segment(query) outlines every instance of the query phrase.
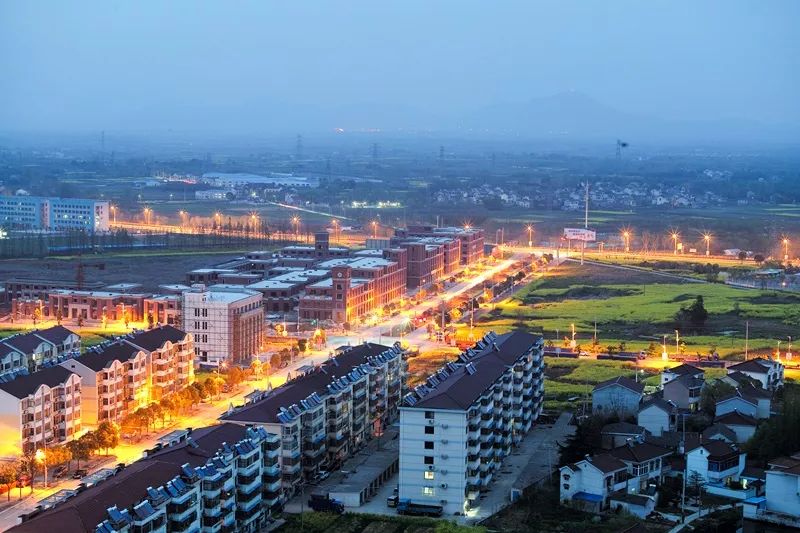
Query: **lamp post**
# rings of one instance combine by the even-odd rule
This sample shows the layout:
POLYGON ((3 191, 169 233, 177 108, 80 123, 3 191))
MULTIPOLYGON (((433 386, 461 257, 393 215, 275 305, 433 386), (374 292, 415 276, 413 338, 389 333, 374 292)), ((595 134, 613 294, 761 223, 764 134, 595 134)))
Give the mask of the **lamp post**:
POLYGON ((526 228, 528 233, 528 247, 532 249, 532 240, 533 226, 529 224, 526 228))
POLYGON ((338 224, 339 226, 338 220, 334 218, 331 223, 332 227, 333 227, 334 241, 336 243, 338 243, 338 224))
POLYGON ((117 221, 116 216, 117 207, 116 206, 112 204, 110 207, 110 210, 112 214, 112 218, 113 224, 116 224, 117 221))
POLYGON ((679 330, 676 329, 675 331, 676 345, 676 357, 678 356, 680 352, 680 348, 679 344, 680 340, 679 334, 679 330))
POLYGON ((782 242, 784 249, 784 263, 788 265, 789 261, 789 246, 790 242, 788 238, 784 237, 782 240, 782 242))
POLYGON ((625 249, 625 253, 629 253, 630 251, 630 238, 631 234, 629 230, 624 230, 622 234, 624 241, 625 249))
POLYGON ((145 220, 145 224, 148 225, 150 224, 150 216, 152 213, 152 209, 148 207, 143 208, 143 212, 145 220))
POLYGON ((47 478, 46 450, 41 449, 37 449, 35 456, 35 461, 42 463, 43 467, 44 475, 44 488, 47 488, 48 483, 47 478))
POLYGON ((671 237, 673 241, 673 255, 677 255, 678 253, 678 240, 680 236, 677 232, 674 231, 671 233, 671 237))
POLYGON ((299 236, 300 220, 299 216, 295 215, 296 216, 293 216, 291 220, 292 224, 295 229, 295 235, 296 239, 299 236))
POLYGON ((373 238, 377 238, 377 236, 378 222, 374 220, 371 222, 371 226, 373 231, 373 238))
POLYGON ((711 235, 709 234, 705 234, 704 233, 703 238, 705 242, 706 248, 705 254, 707 257, 710 256, 710 249, 711 235))

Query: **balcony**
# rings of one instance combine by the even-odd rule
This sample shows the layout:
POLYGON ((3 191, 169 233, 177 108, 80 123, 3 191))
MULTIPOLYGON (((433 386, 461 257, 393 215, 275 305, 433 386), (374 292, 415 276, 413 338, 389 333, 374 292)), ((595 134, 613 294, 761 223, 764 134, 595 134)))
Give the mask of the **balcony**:
POLYGON ((263 512, 262 511, 259 505, 254 505, 246 510, 236 510, 236 520, 240 522, 247 522, 251 520, 259 514, 263 512))
POLYGON ((169 531, 173 533, 182 533, 190 530, 191 526, 194 524, 198 517, 197 509, 193 511, 193 512, 186 517, 180 520, 171 519, 168 527, 169 531))

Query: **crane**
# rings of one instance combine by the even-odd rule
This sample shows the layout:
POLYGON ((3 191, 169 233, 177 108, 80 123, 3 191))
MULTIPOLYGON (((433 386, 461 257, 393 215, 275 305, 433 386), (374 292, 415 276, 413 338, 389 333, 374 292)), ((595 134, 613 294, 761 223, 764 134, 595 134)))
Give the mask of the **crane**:
POLYGON ((76 290, 82 290, 85 279, 84 268, 95 268, 98 270, 105 270, 105 263, 84 263, 79 255, 78 260, 76 267, 76 290))

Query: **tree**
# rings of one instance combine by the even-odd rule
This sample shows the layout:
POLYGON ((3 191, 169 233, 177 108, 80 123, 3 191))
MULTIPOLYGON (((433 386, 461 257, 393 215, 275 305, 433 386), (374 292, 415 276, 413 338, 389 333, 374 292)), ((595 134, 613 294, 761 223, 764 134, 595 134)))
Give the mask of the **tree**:
POLYGON ((153 423, 155 426, 155 420, 159 420, 162 424, 162 428, 165 426, 166 412, 160 404, 153 402, 148 406, 148 410, 153 418, 153 423))
POLYGON ((0 465, 0 484, 6 488, 9 502, 11 491, 17 479, 19 467, 18 463, 10 462, 2 462, 0 465))
POLYGON ((219 394, 220 390, 219 383, 218 385, 217 380, 212 377, 208 377, 203 383, 203 387, 207 395, 212 399, 219 394))
POLYGON ((192 387, 196 390, 199 395, 201 399, 206 399, 209 395, 208 391, 206 387, 204 387, 204 384, 199 382, 194 382, 189 386, 192 387))
POLYGON ((745 446, 748 456, 761 462, 764 467, 767 461, 776 457, 793 454, 796 450, 797 444, 800 440, 800 386, 788 382, 783 388, 783 408, 779 414, 771 417, 759 425, 755 433, 745 446))
POLYGON ((77 461, 77 468, 80 468, 81 461, 88 461, 90 457, 91 453, 87 447, 85 442, 81 442, 79 438, 79 440, 74 440, 67 443, 66 446, 70 453, 72 458, 77 461))
POLYGON ((48 467, 53 467, 62 465, 71 461, 71 452, 64 446, 59 446, 53 447, 47 449, 45 460, 48 467))
POLYGON ((80 443, 84 446, 87 451, 89 456, 97 451, 100 447, 98 435, 96 431, 89 431, 83 435, 78 439, 80 443))
POLYGON ((703 488, 705 485, 705 481, 702 475, 698 472, 693 470, 689 475, 687 482, 687 490, 694 494, 697 499, 698 503, 698 509, 701 513, 702 509, 702 496, 703 488))
POLYGON ((225 375, 225 380, 227 384, 231 390, 235 390, 238 386, 244 380, 244 376, 242 370, 237 366, 232 366, 225 375))
POLYGON ((165 413, 171 420, 176 410, 176 406, 175 402, 171 396, 165 396, 159 402, 165 413))
POLYGON ((765 260, 765 258, 763 254, 754 254, 753 258, 756 263, 760 266, 765 260))
POLYGON ((688 307, 682 305, 680 309, 674 318, 682 325, 691 327, 696 332, 700 330, 704 327, 708 317, 708 312, 704 305, 704 300, 702 295, 698 295, 693 303, 688 307))
POLYGON ((727 383, 720 380, 716 380, 711 383, 707 383, 702 389, 700 403, 700 409, 713 419, 715 417, 716 403, 721 399, 735 390, 732 386, 727 383))
POLYGON ((742 264, 743 264, 747 257, 747 252, 743 251, 739 251, 737 255, 738 255, 738 258, 742 264))
POLYGON ((108 421, 104 421, 99 424, 96 433, 96 440, 99 447, 105 449, 105 455, 108 456, 110 448, 114 448, 119 444, 120 438, 120 432, 119 428, 115 423, 108 421))

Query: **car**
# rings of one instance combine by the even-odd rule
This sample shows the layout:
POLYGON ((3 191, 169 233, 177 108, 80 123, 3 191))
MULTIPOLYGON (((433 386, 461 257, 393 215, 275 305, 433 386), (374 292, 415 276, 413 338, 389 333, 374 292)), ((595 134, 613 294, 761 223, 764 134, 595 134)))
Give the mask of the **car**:
POLYGON ((330 472, 329 472, 325 470, 322 470, 318 471, 318 477, 319 481, 322 481, 326 479, 330 476, 330 472))
POLYGON ((54 471, 53 472, 53 477, 57 479, 64 477, 67 473, 69 468, 65 465, 61 465, 57 467, 56 467, 54 471))
POLYGON ((77 470, 76 470, 72 477, 74 479, 81 479, 86 476, 88 475, 88 470, 84 469, 79 469, 77 470))

